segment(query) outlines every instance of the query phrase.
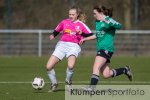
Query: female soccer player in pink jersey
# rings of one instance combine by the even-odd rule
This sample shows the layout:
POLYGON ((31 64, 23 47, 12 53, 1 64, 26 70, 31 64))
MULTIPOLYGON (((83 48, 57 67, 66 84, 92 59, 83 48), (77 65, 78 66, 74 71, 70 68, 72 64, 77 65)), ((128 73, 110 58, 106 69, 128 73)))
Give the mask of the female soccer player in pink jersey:
POLYGON ((61 31, 61 37, 56 46, 54 51, 48 61, 47 64, 46 68, 47 68, 48 75, 50 79, 52 84, 49 92, 51 92, 55 91, 58 84, 55 75, 54 66, 65 57, 67 58, 68 64, 66 72, 66 83, 69 90, 71 87, 72 81, 71 81, 74 71, 74 66, 77 58, 81 50, 80 45, 79 47, 79 42, 83 37, 87 37, 92 35, 91 31, 84 23, 85 20, 84 19, 83 13, 81 12, 79 8, 75 7, 71 7, 73 8, 69 9, 69 18, 67 19, 62 20, 55 29, 53 33, 51 34, 50 35, 50 40, 53 40, 61 31))

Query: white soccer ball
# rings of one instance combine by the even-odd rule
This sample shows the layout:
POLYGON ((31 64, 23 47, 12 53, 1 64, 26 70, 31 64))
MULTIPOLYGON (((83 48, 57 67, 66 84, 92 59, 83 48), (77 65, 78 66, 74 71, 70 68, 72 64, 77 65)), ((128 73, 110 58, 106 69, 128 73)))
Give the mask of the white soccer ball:
POLYGON ((32 87, 35 89, 40 90, 44 87, 45 83, 43 78, 39 77, 35 77, 32 83, 32 87))

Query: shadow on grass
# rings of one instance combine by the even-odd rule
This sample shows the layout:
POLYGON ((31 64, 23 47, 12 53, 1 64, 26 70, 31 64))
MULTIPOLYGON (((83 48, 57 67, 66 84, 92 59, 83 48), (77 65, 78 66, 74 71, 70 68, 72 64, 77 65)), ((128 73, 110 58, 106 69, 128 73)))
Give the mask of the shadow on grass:
POLYGON ((66 90, 64 89, 58 89, 54 92, 64 92, 66 90))

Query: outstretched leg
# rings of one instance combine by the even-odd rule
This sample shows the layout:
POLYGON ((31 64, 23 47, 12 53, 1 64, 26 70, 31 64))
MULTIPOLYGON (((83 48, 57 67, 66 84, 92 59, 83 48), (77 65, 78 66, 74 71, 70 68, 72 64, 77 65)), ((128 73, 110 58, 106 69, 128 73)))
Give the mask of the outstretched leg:
POLYGON ((133 77, 129 66, 126 66, 121 68, 113 69, 111 70, 109 67, 109 63, 106 64, 106 65, 101 68, 101 73, 103 74, 104 78, 107 78, 114 77, 124 74, 127 76, 130 81, 132 81, 132 79, 133 77))
POLYGON ((57 82, 54 69, 53 69, 56 63, 57 64, 60 60, 58 58, 52 55, 49 59, 46 66, 47 71, 49 78, 51 82, 51 88, 49 92, 55 91, 55 90, 57 86, 57 82))

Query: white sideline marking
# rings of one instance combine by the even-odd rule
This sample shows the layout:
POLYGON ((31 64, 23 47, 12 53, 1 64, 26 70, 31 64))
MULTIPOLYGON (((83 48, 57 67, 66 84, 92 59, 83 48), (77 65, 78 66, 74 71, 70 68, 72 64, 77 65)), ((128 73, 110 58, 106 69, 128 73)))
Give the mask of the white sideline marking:
MULTIPOLYGON (((123 84, 127 83, 132 84, 150 84, 150 81, 131 81, 133 82, 127 81, 100 81, 100 83, 106 83, 117 84, 118 83, 123 84)), ((14 82, 16 81, 1 81, 0 84, 28 84, 33 82, 18 81, 14 82)), ((73 81, 73 83, 89 83, 89 81, 73 81)), ((66 83, 64 81, 59 81, 58 83, 62 84, 66 83)), ((47 83, 51 83, 49 82, 44 82, 47 83)))

